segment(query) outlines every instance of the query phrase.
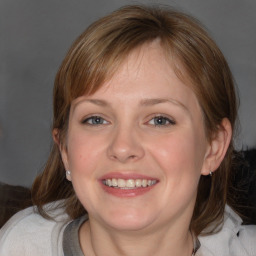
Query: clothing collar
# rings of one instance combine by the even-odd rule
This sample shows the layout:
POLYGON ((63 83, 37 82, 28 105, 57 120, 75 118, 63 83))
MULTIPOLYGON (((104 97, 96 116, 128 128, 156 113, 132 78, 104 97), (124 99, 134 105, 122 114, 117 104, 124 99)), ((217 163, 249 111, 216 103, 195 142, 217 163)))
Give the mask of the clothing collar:
MULTIPOLYGON (((84 222, 88 220, 88 214, 70 222, 66 227, 64 231, 63 238, 63 248, 64 256, 84 256, 84 255, 81 249, 79 239, 79 229, 84 222)), ((196 236, 191 231, 193 243, 193 247, 192 256, 195 256, 201 245, 200 242, 196 236)))

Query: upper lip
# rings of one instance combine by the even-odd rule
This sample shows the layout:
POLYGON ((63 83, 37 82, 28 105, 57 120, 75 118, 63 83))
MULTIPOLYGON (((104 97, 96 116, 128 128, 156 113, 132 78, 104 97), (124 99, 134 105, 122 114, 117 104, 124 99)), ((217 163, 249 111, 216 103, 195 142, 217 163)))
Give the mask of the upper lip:
POLYGON ((111 172, 104 175, 99 179, 102 180, 111 179, 113 178, 118 179, 122 179, 126 180, 131 179, 141 179, 154 180, 158 180, 157 178, 145 175, 134 173, 115 172, 111 172))

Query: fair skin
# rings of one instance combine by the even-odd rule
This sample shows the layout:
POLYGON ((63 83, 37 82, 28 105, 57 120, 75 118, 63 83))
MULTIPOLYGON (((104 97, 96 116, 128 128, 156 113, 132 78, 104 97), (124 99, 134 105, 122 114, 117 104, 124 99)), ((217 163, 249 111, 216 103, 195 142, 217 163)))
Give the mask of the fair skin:
POLYGON ((155 41, 133 51, 112 78, 91 96, 82 96, 74 100, 71 107, 68 132, 66 138, 65 147, 60 147, 63 161, 66 169, 71 171, 71 175, 67 177, 73 184, 76 193, 80 201, 89 213, 89 220, 82 225, 79 234, 81 247, 85 255, 123 256, 173 255, 182 256, 191 255, 193 246, 189 226, 195 204, 198 182, 201 175, 207 175, 218 168, 226 152, 231 136, 231 127, 227 119, 222 120, 222 128, 211 143, 206 139, 202 113, 197 99, 193 91, 176 76, 171 66, 167 61, 161 48, 159 42, 155 41), (123 186, 127 189, 119 188, 123 186))

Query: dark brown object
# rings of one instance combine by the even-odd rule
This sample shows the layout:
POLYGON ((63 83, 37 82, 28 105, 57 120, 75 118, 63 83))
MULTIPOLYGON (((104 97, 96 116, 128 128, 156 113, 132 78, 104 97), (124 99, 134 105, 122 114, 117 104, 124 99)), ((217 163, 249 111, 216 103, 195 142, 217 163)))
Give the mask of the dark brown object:
POLYGON ((5 184, 0 182, 0 228, 1 228, 7 220, 17 212, 32 205, 30 189, 20 186, 14 186, 5 184))

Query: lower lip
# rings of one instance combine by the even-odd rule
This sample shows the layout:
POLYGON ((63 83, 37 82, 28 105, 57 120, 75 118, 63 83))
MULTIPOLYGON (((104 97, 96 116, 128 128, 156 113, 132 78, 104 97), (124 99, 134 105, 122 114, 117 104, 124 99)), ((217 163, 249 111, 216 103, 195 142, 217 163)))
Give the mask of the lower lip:
POLYGON ((123 189, 112 187, 107 186, 101 183, 102 186, 104 191, 114 196, 119 197, 134 197, 142 195, 148 192, 155 187, 157 183, 151 186, 145 187, 136 188, 132 189, 123 189))

